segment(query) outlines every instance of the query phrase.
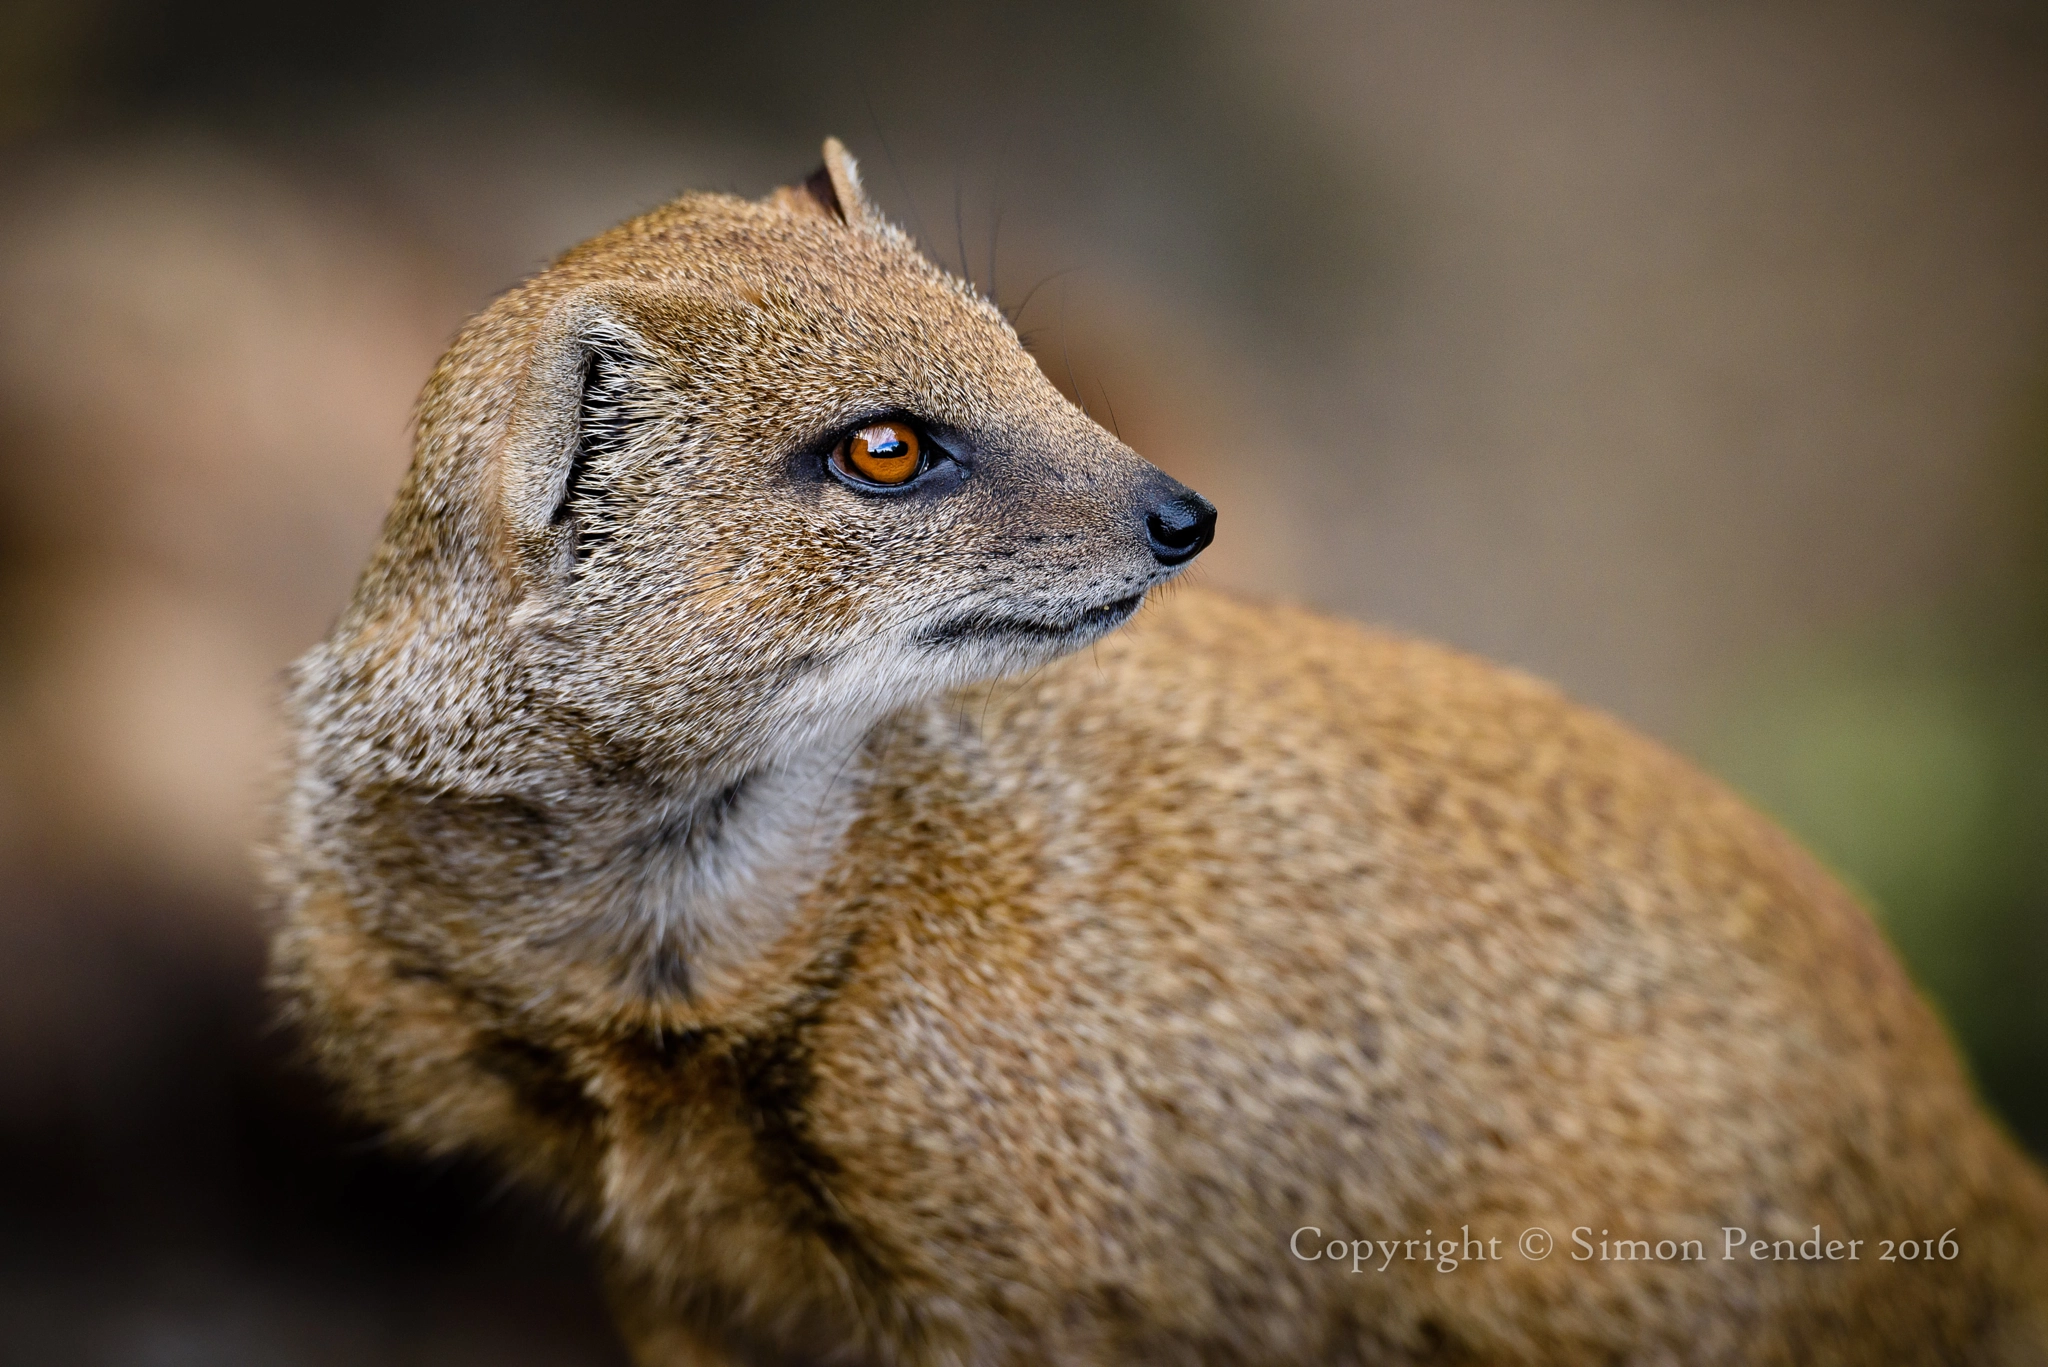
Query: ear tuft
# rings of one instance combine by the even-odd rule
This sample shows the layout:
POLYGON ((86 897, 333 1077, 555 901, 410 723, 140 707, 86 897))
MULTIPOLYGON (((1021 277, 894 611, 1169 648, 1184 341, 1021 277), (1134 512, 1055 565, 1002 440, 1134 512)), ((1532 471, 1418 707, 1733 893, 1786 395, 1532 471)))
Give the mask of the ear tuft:
POLYGON ((503 547, 524 593, 536 586, 559 583, 580 571, 617 526, 622 506, 616 484, 638 412, 633 370, 646 348, 612 289, 596 288, 575 292, 554 304, 533 337, 503 437, 494 455, 503 513, 503 547))
POLYGON ((627 356, 611 340, 593 336, 585 341, 586 350, 577 408, 575 444, 549 525, 568 530, 573 568, 579 573, 599 546, 609 539, 620 514, 614 482, 621 456, 630 442, 631 389, 627 356))
POLYGON ((823 142, 824 171, 830 180, 841 215, 849 223, 879 222, 881 217, 866 195, 860 179, 856 160, 836 137, 827 137, 823 142))
POLYGON ((799 185, 781 187, 766 198, 768 202, 790 213, 829 216, 851 226, 881 223, 881 216, 866 196, 860 181, 856 161, 837 138, 828 137, 823 144, 823 164, 799 185))

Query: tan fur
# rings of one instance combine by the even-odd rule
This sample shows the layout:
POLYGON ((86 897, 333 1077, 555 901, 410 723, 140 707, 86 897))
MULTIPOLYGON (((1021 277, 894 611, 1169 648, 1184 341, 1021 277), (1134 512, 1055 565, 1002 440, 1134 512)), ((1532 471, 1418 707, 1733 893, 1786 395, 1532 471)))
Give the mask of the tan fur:
POLYGON ((826 175, 760 204, 693 195, 579 248, 471 324, 426 389, 415 465, 353 604, 296 682, 298 772, 274 869, 286 910, 276 974, 317 1055, 363 1111, 426 1150, 480 1147, 572 1202, 606 1248, 623 1325, 642 1362, 2043 1362, 2048 1190, 1975 1105, 1944 1037, 1860 909, 1785 837, 1684 763, 1537 683, 1438 648, 1192 591, 1154 602, 1127 631, 1086 613, 1167 579, 1136 531, 1145 500, 1173 487, 1056 395, 994 307, 926 262, 862 197, 851 160, 828 143, 826 175), (865 498, 821 473, 831 434, 883 411, 918 415, 973 458, 929 497, 865 498), (1301 1226, 1341 1238, 1503 1237, 1499 1260, 1354 1273, 1289 1254, 1301 1226), (1866 1242, 1860 1262, 1722 1261, 1722 1226, 1802 1240, 1812 1225, 1866 1242), (1573 1261, 1572 1227, 1705 1243, 1705 1262, 1573 1261), (1953 1261, 1881 1263, 1873 1241, 1953 1232, 1953 1261), (1512 1243, 1529 1226, 1555 1230, 1560 1251, 1530 1261, 1512 1243), (976 625, 1015 616, 1048 624, 1038 635, 976 625))

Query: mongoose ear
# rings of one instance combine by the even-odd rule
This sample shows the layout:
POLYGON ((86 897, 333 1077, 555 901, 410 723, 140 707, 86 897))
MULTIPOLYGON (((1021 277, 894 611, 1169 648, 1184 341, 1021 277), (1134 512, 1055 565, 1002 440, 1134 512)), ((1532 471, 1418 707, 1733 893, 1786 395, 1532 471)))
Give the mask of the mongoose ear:
POLYGON ((618 510, 613 486, 630 433, 627 420, 634 358, 647 350, 632 327, 602 298, 584 294, 564 300, 547 316, 532 344, 497 459, 506 548, 525 589, 574 575, 610 534, 618 510))
POLYGON ((851 226, 878 224, 885 221, 862 189, 856 161, 837 138, 827 137, 823 145, 823 164, 799 185, 781 187, 768 196, 768 202, 789 212, 833 217, 851 226))

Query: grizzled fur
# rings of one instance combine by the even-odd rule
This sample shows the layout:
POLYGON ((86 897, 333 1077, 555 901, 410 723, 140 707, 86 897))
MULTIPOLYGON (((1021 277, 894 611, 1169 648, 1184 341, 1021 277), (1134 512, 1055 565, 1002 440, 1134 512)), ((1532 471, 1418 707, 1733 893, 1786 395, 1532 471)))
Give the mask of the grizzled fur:
POLYGON ((1976 1107, 1941 1032, 1858 907, 1780 833, 1679 761, 1536 683, 1436 648, 1188 591, 1084 653, 1168 575, 1143 539, 1146 502, 1178 489, 1067 404, 1035 369, 1001 314, 875 215, 843 150, 828 142, 826 171, 761 203, 692 195, 586 243, 468 326, 423 395, 416 460, 352 606, 296 673, 297 772, 273 869, 285 912, 276 975, 316 1055, 365 1113, 427 1150, 481 1147, 581 1210, 606 1247, 622 1323, 642 1362, 2041 1363, 2048 1191, 1976 1107), (900 494, 861 494, 825 472, 834 435, 881 414, 915 415, 958 457, 900 494), (1498 1259, 1361 1272, 1289 1254, 1302 1226, 1331 1239, 1497 1236, 1498 1259), (1724 1261, 1722 1227, 1799 1240, 1813 1227, 1865 1241, 1859 1262, 1724 1261), (1705 1261, 1574 1261, 1570 1229, 1704 1243, 1705 1261), (1953 1261, 1883 1263, 1874 1242, 1954 1232, 1953 1261), (1559 1240, 1548 1260, 1520 1257, 1514 1237, 1540 1224, 1559 1240))

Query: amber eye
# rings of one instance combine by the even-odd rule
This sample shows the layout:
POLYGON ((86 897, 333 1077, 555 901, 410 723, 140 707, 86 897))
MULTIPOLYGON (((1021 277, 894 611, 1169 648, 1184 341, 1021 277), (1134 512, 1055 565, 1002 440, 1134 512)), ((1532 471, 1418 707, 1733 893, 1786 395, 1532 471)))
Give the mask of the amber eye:
POLYGON ((881 485, 901 485, 920 472, 924 460, 921 443, 916 431, 906 424, 892 421, 873 424, 856 432, 839 444, 832 453, 832 462, 842 473, 869 483, 881 485))

